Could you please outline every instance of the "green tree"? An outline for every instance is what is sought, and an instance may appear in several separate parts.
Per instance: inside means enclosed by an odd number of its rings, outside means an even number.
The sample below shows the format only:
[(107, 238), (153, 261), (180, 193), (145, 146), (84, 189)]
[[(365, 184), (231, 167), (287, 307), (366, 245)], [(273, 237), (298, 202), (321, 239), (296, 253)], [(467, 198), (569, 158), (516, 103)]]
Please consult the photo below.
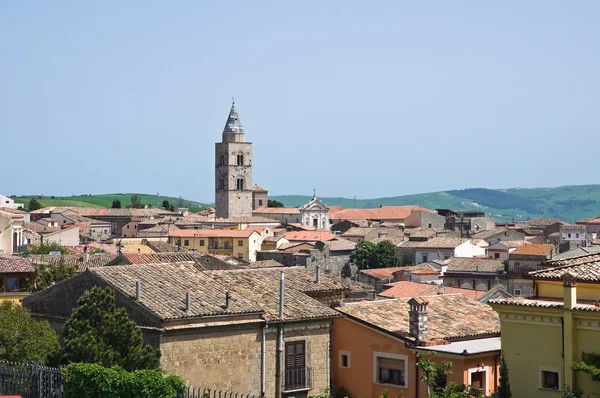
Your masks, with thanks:
[(356, 245), (355, 248), (350, 255), (350, 261), (354, 264), (360, 269), (377, 268), (376, 263), (376, 246), (372, 242), (363, 240)]
[(175, 212), (175, 209), (173, 205), (170, 205), (168, 210), (172, 212)]
[(52, 252), (59, 252), (62, 254), (68, 254), (70, 253), (69, 249), (63, 246), (56, 242), (43, 242), (39, 245), (30, 246), (25, 254), (48, 254)]
[(165, 210), (169, 210), (170, 206), (169, 202), (166, 198), (164, 201), (163, 199), (162, 206)]
[(159, 365), (160, 351), (148, 345), (144, 345), (141, 331), (130, 318), (126, 310), (115, 305), (115, 294), (110, 288), (102, 289), (94, 287), (82, 295), (78, 301), (78, 307), (74, 309), (70, 317), (65, 324), (63, 332), (63, 346), (60, 359), (65, 363), (83, 362), (100, 364), (106, 367), (118, 365), (128, 371), (143, 369), (157, 369)]
[(564, 398), (581, 398), (583, 397), (584, 391), (578, 388), (574, 388), (574, 389), (567, 385), (564, 385), (561, 397)]
[(32, 279), (30, 279), (28, 286), (28, 290), (32, 292), (36, 292), (47, 288), (57, 282), (70, 278), (78, 273), (78, 266), (74, 263), (67, 263), (62, 256), (56, 264), (40, 264), (37, 269)]
[(375, 253), (375, 261), (378, 265), (378, 267), (396, 267), (401, 265), (401, 258), (397, 247), (391, 241), (387, 240), (383, 240), (377, 243)]
[(28, 210), (30, 211), (34, 211), (42, 208), (42, 206), (40, 202), (36, 199), (35, 198), (31, 198), (29, 201), (28, 206)]
[(138, 195), (135, 195), (131, 196), (131, 201), (130, 208), (136, 209), (143, 208), (144, 206), (141, 201), (141, 199)]
[(434, 352), (430, 352), (430, 358), (425, 359), (421, 353), (416, 353), (416, 366), (421, 370), (423, 374), (421, 378), (421, 381), (426, 383), (428, 396), (431, 396), (431, 388), (435, 392), (442, 392), (447, 386), (447, 376), (450, 372), (453, 365), (452, 362), (444, 361), (439, 368), (431, 359), (435, 354)]
[(116, 209), (121, 208), (122, 206), (120, 200), (116, 199), (114, 200), (113, 200), (111, 208)]
[(275, 208), (281, 208), (285, 207), (282, 202), (275, 200), (268, 200), (267, 205), (268, 207)]
[(499, 385), (496, 397), (499, 398), (512, 398), (512, 393), (510, 387), (508, 368), (503, 354), (501, 357), (500, 372)]
[(39, 322), (32, 318), (29, 310), (17, 304), (14, 304), (10, 301), (2, 301), (0, 305), (0, 360), (23, 362), (41, 361), (43, 364), (59, 347), (58, 335), (54, 332), (47, 321)]

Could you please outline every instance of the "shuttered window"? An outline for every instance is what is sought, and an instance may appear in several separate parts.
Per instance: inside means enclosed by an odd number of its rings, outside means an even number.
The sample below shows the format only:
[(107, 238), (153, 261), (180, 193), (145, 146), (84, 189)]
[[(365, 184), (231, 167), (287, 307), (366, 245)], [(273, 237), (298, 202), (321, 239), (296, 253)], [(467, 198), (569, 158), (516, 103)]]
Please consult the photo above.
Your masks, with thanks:
[(286, 343), (286, 358), (285, 365), (286, 369), (299, 369), (305, 367), (305, 341), (298, 341), (296, 342), (290, 342)]

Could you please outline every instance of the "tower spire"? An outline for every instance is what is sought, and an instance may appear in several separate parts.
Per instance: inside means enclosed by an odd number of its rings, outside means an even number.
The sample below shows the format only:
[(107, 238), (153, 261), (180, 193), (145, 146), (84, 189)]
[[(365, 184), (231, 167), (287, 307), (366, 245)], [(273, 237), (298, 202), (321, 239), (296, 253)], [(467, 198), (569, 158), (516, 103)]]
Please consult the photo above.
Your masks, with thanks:
[(233, 99), (231, 108), (226, 124), (224, 128), (223, 133), (232, 133), (245, 134), (241, 124), (235, 104), (235, 100)]

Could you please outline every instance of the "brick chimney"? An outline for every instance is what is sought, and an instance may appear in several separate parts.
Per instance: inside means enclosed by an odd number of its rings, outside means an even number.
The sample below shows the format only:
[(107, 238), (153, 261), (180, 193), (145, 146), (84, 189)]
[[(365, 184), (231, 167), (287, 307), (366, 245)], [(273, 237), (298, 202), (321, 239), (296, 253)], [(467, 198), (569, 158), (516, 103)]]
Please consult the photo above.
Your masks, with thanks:
[(409, 331), (410, 335), (416, 338), (418, 342), (422, 342), (426, 340), (428, 332), (427, 325), (427, 306), (428, 302), (423, 299), (419, 297), (415, 297), (408, 300), (409, 308)]
[(577, 304), (577, 300), (576, 285), (577, 285), (575, 277), (571, 274), (567, 272), (562, 277), (563, 281), (564, 295), (564, 309), (573, 309)]

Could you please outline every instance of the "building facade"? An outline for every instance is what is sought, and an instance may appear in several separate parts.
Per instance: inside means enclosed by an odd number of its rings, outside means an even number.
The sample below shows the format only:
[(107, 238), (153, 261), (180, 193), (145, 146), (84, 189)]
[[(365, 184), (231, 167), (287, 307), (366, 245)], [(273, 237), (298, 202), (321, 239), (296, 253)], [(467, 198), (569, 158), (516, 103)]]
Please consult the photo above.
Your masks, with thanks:
[(252, 179), (252, 144), (246, 141), (245, 135), (234, 103), (233, 102), (222, 136), (222, 142), (215, 144), (215, 213), (217, 218), (251, 217), (253, 208)]
[(312, 200), (299, 208), (302, 224), (311, 226), (317, 229), (329, 230), (330, 228), (329, 208), (322, 203), (316, 196), (316, 191), (311, 199)]

